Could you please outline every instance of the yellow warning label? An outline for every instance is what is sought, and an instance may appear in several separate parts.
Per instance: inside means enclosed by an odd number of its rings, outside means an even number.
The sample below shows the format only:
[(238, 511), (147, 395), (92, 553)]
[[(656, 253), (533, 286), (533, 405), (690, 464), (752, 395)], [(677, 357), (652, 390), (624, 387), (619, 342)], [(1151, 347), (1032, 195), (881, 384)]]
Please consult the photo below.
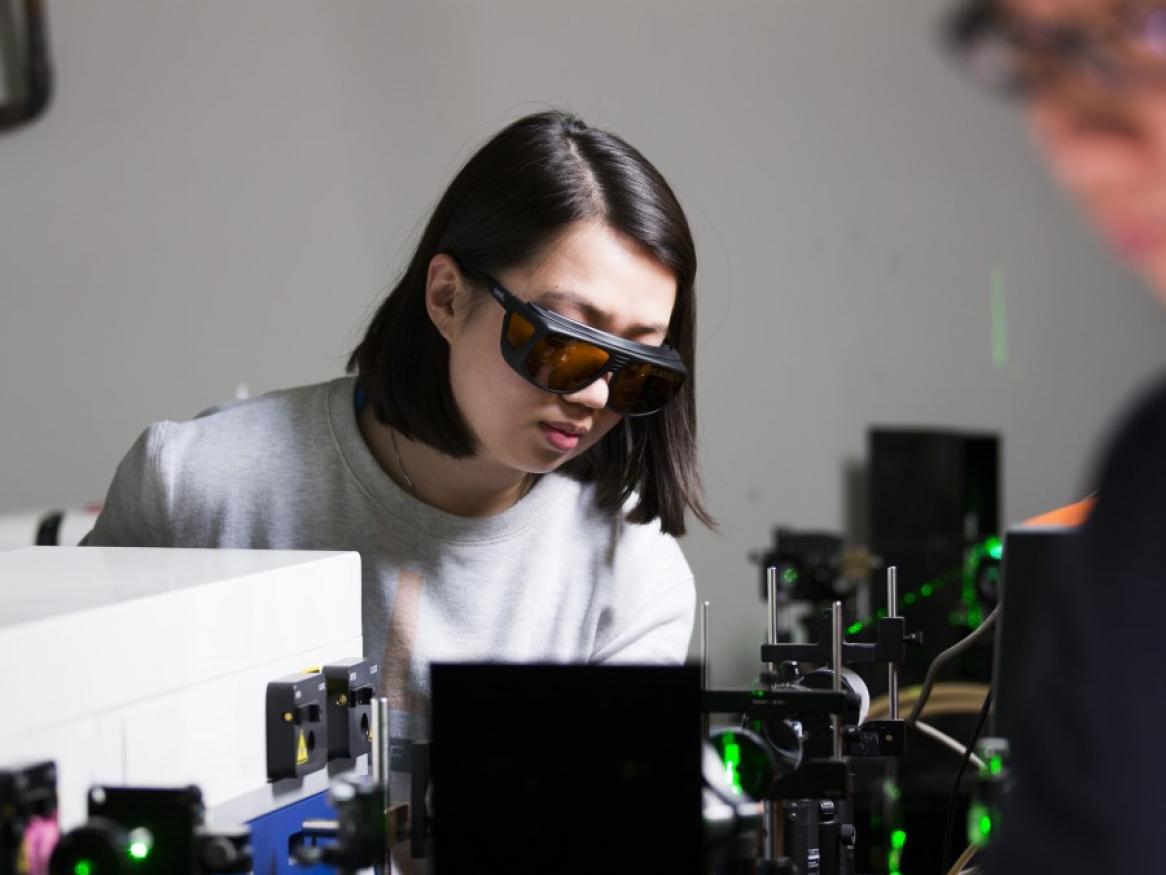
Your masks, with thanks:
[(303, 765), (309, 763), (309, 754), (303, 731), (299, 730), (297, 733), (298, 740), (297, 744), (296, 761), (296, 765)]

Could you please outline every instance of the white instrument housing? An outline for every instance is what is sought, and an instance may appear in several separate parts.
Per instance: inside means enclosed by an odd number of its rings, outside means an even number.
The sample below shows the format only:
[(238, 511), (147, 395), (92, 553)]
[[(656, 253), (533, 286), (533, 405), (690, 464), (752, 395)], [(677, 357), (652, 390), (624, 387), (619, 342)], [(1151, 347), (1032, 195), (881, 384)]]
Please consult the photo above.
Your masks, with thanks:
[(362, 655), (360, 556), (356, 553), (290, 551), (72, 547), (32, 547), (0, 553), (0, 706), (0, 768), (48, 758), (57, 761), (62, 828), (68, 829), (84, 821), (87, 788), (95, 783), (158, 787), (198, 784), (208, 808), (233, 800), (266, 786), (265, 693), (268, 681), (339, 658)]

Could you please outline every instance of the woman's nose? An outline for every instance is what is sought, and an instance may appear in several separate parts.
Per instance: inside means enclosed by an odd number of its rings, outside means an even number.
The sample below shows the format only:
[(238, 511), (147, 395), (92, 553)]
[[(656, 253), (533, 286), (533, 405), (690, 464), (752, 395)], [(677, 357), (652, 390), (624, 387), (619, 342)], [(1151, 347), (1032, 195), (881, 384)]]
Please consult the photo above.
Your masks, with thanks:
[(607, 373), (576, 392), (564, 395), (564, 399), (571, 403), (577, 403), (598, 410), (606, 406), (609, 396), (609, 385), (611, 378), (611, 374)]

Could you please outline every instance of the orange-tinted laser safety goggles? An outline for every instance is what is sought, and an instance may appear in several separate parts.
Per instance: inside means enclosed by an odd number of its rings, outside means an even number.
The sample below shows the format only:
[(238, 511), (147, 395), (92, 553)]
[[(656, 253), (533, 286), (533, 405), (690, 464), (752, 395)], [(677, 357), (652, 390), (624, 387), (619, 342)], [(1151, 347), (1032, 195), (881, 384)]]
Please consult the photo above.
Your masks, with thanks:
[(687, 370), (677, 350), (667, 345), (656, 346), (635, 342), (570, 319), (532, 303), (521, 300), (488, 275), (478, 273), (493, 296), (505, 310), (500, 341), (502, 356), (515, 371), (534, 386), (556, 394), (573, 394), (607, 374), (612, 374), (606, 407), (623, 416), (641, 416), (655, 413), (677, 395), (687, 376)]

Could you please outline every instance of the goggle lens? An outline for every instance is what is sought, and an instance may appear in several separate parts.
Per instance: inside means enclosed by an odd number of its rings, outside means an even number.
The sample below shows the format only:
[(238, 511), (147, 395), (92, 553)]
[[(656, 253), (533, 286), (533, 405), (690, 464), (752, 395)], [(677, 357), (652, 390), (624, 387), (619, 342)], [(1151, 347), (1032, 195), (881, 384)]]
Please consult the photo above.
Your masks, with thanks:
[(583, 341), (555, 334), (548, 334), (537, 342), (525, 358), (524, 365), (527, 373), (536, 384), (556, 392), (569, 393), (581, 390), (595, 380), (606, 365), (610, 357), (607, 351)]
[(647, 363), (630, 363), (619, 370), (609, 388), (609, 406), (617, 412), (634, 415), (654, 411), (662, 407), (677, 394), (684, 381), (683, 374)]
[[(539, 338), (521, 358), (522, 372), (536, 385), (548, 391), (566, 394), (578, 392), (598, 378), (609, 364), (611, 355), (607, 350), (586, 341), (551, 331)], [(616, 369), (609, 388), (609, 408), (622, 415), (643, 415), (660, 409), (677, 394), (684, 382), (685, 374), (645, 362), (632, 361)], [(536, 325), (519, 313), (509, 311), (504, 329), (505, 342), (516, 354), (528, 345), (537, 332)]]
[(507, 313), (506, 339), (511, 348), (516, 351), (522, 348), (534, 334), (536, 330), (534, 325), (528, 320), (518, 313)]

